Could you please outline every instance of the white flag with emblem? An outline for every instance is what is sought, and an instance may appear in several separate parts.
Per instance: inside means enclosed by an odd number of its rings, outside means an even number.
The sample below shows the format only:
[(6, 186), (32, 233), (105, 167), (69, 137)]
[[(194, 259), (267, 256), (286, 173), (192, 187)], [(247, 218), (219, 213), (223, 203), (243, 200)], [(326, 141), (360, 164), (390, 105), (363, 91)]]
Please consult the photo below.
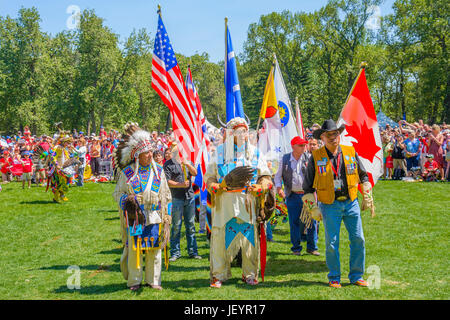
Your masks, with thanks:
[(282, 128), (281, 130), (282, 138), (281, 140), (282, 142), (280, 146), (282, 155), (288, 153), (293, 152), (290, 143), (291, 139), (298, 135), (294, 113), (292, 112), (291, 103), (289, 97), (281, 72), (277, 59), (275, 57), (275, 65), (274, 80), (276, 96), (278, 101), (278, 110)]

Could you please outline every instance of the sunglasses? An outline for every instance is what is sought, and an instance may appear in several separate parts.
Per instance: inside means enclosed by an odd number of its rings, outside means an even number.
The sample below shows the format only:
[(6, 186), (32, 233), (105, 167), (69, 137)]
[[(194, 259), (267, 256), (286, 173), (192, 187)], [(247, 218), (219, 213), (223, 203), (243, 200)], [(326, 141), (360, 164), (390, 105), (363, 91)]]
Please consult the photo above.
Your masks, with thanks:
[(329, 132), (325, 133), (325, 136), (328, 138), (334, 138), (338, 136), (339, 136), (339, 131), (332, 131), (334, 132)]

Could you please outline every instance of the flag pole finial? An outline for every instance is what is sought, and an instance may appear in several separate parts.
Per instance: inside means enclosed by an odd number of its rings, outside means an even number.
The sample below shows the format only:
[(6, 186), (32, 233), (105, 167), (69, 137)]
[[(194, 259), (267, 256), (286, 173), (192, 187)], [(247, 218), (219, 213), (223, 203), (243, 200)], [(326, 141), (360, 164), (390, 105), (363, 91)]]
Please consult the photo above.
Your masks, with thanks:
[(161, 16), (161, 6), (159, 3), (157, 7), (158, 7), (157, 13)]
[(362, 71), (368, 66), (367, 62), (364, 61), (360, 63), (360, 69), (358, 74), (354, 81), (354, 82), (350, 91), (344, 104), (344, 108), (347, 103), (355, 87), (358, 80), (361, 75)]

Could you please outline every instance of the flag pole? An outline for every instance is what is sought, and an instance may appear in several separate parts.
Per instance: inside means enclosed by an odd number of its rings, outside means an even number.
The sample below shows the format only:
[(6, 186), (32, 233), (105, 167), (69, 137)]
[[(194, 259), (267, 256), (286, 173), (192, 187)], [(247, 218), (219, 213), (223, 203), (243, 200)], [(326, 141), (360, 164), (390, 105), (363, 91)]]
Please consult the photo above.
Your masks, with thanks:
[(358, 74), (354, 81), (354, 82), (350, 91), (344, 104), (344, 108), (347, 103), (355, 87), (357, 82), (361, 75), (363, 69), (364, 69), (368, 66), (367, 62), (363, 61), (360, 65), (360, 69)]
[[(299, 121), (298, 117), (295, 117), (295, 121), (297, 129), (297, 134), (299, 135), (301, 135), (299, 134), (303, 132), (303, 130), (300, 126), (300, 123), (297, 121)], [(299, 111), (300, 110), (299, 108), (298, 101), (298, 97), (297, 94), (295, 100), (296, 112), (298, 108)], [(304, 136), (303, 138), (305, 138)], [(301, 122), (301, 119), (300, 120)]]
[(228, 56), (227, 51), (228, 51), (227, 44), (227, 25), (228, 19), (226, 16), (224, 20), (225, 22), (225, 57), (224, 61), (225, 65), (225, 72), (227, 69)]
[[(225, 26), (225, 34), (224, 32), (225, 38), (225, 48), (224, 67), (224, 72), (225, 88), (227, 84), (227, 72), (228, 54), (228, 50), (227, 45), (228, 47), (227, 40), (227, 26), (228, 18), (226, 17), (224, 18)], [(226, 123), (228, 122), (227, 117), (227, 106), (225, 106), (225, 117)], [(227, 97), (226, 98), (227, 100)]]
[(159, 3), (157, 7), (158, 7), (158, 8), (157, 12), (162, 19), (161, 10), (161, 6)]

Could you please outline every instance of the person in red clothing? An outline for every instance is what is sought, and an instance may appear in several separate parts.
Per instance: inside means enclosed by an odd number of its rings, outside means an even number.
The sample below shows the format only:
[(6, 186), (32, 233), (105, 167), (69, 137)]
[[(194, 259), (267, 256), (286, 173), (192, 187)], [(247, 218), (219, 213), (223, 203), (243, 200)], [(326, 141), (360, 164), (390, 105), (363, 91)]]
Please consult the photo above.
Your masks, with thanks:
[(31, 179), (33, 171), (33, 164), (30, 158), (30, 153), (28, 152), (24, 152), (23, 157), (25, 158), (21, 159), (21, 160), (23, 168), (22, 181), (22, 186), (23, 190), (25, 187), (25, 183), (27, 180), (28, 188), (31, 188)]
[(426, 155), (427, 160), (424, 165), (423, 178), (424, 181), (437, 181), (439, 173), (439, 164), (434, 160), (434, 156), (431, 154)]
[(44, 135), (42, 137), (42, 141), (38, 144), (46, 151), (48, 151), (50, 148), (50, 142), (49, 144), (50, 140), (48, 136)]
[(103, 126), (100, 127), (99, 136), (101, 140), (102, 140), (107, 137), (107, 134)]
[(12, 164), (12, 158), (11, 158), (8, 150), (4, 150), (3, 152), (3, 156), (4, 157), (0, 158), (0, 169), (2, 176), (2, 182), (7, 183), (11, 181), (10, 171), (10, 167)]
[(32, 145), (34, 141), (35, 140), (31, 137), (31, 133), (27, 127), (26, 128), (24, 132), (24, 136), (21, 138), (25, 140), (25, 145)]
[(20, 149), (16, 147), (14, 150), (14, 152), (12, 155), (12, 164), (10, 168), (10, 172), (12, 173), (13, 177), (15, 177), (17, 182), (21, 181), (20, 180), (20, 178), (23, 172), (23, 168), (21, 160)]

